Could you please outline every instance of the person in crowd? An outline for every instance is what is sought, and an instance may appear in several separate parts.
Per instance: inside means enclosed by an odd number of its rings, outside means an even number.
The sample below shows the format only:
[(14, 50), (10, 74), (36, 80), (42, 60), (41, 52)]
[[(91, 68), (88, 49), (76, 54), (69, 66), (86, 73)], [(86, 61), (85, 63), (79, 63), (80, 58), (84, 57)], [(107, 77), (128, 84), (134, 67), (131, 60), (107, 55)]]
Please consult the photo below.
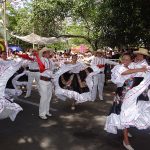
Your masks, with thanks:
[(7, 61), (8, 59), (7, 60), (7, 55), (6, 51), (2, 51), (1, 54), (0, 60)]

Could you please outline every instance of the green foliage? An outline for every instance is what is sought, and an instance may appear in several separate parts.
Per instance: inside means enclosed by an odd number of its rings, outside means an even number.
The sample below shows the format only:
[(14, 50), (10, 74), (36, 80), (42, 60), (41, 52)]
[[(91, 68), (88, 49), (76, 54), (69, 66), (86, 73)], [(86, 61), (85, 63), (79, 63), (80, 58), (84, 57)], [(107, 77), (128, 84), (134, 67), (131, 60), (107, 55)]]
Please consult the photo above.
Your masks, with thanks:
[(12, 7), (13, 6), (8, 5), (9, 13), (9, 30), (13, 31), (18, 34), (28, 34), (33, 32), (33, 27), (36, 34), (47, 37), (53, 37), (51, 36), (60, 37), (65, 37), (69, 38), (67, 44), (52, 44), (59, 49), (65, 48), (74, 44), (87, 43), (91, 45), (94, 50), (101, 47), (105, 46), (116, 47), (120, 47), (138, 46), (143, 45), (150, 48), (150, 8), (150, 1), (148, 0), (99, 0), (34, 0), (34, 1), (27, 3), (24, 7), (17, 10)]
[(61, 32), (63, 29), (63, 24), (62, 24), (68, 14), (69, 11), (72, 5), (72, 1), (70, 0), (45, 0), (47, 1), (41, 0), (35, 0), (34, 4), (33, 2), (34, 14), (34, 24), (36, 33), (40, 33), (40, 35), (45, 36), (58, 36)]
[(120, 47), (124, 46), (128, 47), (129, 46), (139, 46), (139, 45), (144, 43), (146, 47), (147, 46), (148, 46), (150, 33), (150, 22), (147, 20), (150, 20), (150, 16), (147, 14), (150, 14), (150, 1), (146, 0), (125, 0), (127, 1), (121, 0), (106, 0), (102, 5), (105, 9), (109, 7), (108, 11), (102, 14), (104, 19), (104, 21), (100, 23), (103, 29), (104, 33), (102, 37), (102, 41), (104, 41), (105, 45), (112, 46), (116, 46)]
[(9, 27), (8, 25), (9, 30), (14, 32), (14, 33), (23, 35), (28, 34), (32, 32), (33, 32), (33, 20), (32, 5), (29, 3), (27, 3), (23, 8), (17, 9), (13, 8), (10, 4), (7, 4), (7, 8), (9, 11), (8, 17), (9, 21)]
[(54, 50), (58, 51), (62, 50), (69, 49), (69, 47), (67, 43), (65, 43), (61, 42), (63, 43), (59, 42), (58, 43), (54, 43), (49, 45), (47, 45), (47, 47), (52, 48)]

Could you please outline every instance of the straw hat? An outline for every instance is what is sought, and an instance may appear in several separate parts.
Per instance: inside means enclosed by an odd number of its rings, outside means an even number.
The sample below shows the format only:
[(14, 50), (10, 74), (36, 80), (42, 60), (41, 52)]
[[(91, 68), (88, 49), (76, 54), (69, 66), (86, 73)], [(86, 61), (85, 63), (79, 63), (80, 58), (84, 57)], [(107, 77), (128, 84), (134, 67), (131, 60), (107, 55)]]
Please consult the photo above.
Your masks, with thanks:
[(103, 51), (101, 49), (96, 49), (98, 50), (95, 52), (99, 53)]
[(146, 56), (150, 56), (149, 52), (148, 54), (148, 49), (143, 48), (139, 48), (139, 50), (137, 51), (132, 52), (135, 54), (141, 54)]
[(39, 51), (39, 57), (42, 57), (43, 53), (44, 52), (48, 51), (52, 51), (52, 49), (45, 47), (43, 48)]

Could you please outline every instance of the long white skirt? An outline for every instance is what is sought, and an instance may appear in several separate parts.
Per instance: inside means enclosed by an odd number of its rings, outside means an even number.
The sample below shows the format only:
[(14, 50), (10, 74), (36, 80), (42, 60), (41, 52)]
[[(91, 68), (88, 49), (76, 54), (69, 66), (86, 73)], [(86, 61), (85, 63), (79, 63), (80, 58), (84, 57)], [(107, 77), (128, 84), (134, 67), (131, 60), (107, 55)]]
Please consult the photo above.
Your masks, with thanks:
[[(75, 73), (79, 73), (79, 71), (84, 70), (86, 67), (86, 66), (79, 63), (75, 64), (77, 65), (65, 65), (61, 68), (55, 73), (55, 77), (54, 81), (55, 85), (55, 94), (58, 98), (62, 100), (66, 100), (66, 98), (73, 99), (78, 103), (82, 103), (88, 101), (94, 101), (95, 99), (93, 97), (94, 84), (93, 80), (93, 76), (100, 72), (100, 69), (96, 66), (91, 66), (91, 67), (93, 70), (93, 72), (92, 72), (87, 76), (85, 80), (86, 80), (86, 83), (89, 89), (89, 92), (79, 93), (75, 91), (73, 91), (66, 89), (61, 88), (59, 84), (59, 79), (61, 75), (69, 71), (72, 71), (70, 70), (77, 72)], [(76, 71), (77, 69), (78, 71)]]
[(111, 113), (109, 116), (107, 116), (105, 127), (104, 129), (108, 132), (110, 133), (117, 134), (117, 130), (119, 129), (123, 129), (131, 127), (135, 127), (138, 129), (146, 129), (150, 127), (150, 89), (149, 89), (147, 94), (149, 99), (149, 101), (138, 101), (137, 103), (137, 98), (149, 87), (150, 83), (150, 73), (148, 72), (146, 76), (142, 82), (137, 86), (133, 88), (126, 93), (122, 103), (121, 110), (120, 114)]
[(23, 110), (20, 106), (12, 101), (5, 92), (6, 92), (5, 90), (7, 82), (12, 75), (20, 68), (21, 64), (20, 62), (10, 61), (9, 63), (0, 65), (0, 119), (4, 119), (8, 117), (13, 121), (15, 120), (17, 114), (22, 110)]

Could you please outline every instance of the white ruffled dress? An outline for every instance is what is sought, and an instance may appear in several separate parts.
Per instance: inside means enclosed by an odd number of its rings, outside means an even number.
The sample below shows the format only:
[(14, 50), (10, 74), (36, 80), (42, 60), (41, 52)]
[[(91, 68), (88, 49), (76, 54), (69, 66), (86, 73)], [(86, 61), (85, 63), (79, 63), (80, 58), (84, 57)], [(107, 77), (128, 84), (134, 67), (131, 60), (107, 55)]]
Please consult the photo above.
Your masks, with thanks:
[(10, 61), (9, 61), (5, 63), (1, 61), (0, 62), (0, 119), (4, 119), (9, 117), (12, 121), (14, 121), (16, 117), (16, 116), (19, 112), (23, 110), (19, 105), (13, 102), (13, 98), (12, 100), (7, 94), (5, 90), (7, 82), (12, 75), (20, 68), (21, 64), (20, 62)]
[[(135, 127), (139, 129), (148, 129), (146, 128), (150, 127), (150, 91), (149, 87), (150, 83), (150, 72), (147, 72), (143, 80), (139, 85), (132, 88), (133, 89), (128, 90), (123, 99), (123, 102), (121, 106), (121, 110), (120, 114), (111, 113), (109, 116), (107, 116), (105, 127), (104, 129), (108, 132), (110, 133), (117, 134), (117, 130), (131, 127)], [(132, 78), (135, 76), (133, 75), (126, 75), (124, 76), (120, 74), (126, 70), (126, 68), (122, 65), (118, 65), (112, 69), (112, 82), (118, 85), (119, 86), (123, 86), (124, 83), (127, 79)], [(147, 89), (148, 89), (147, 96), (148, 94), (149, 101), (138, 101), (137, 103), (137, 98)]]
[(89, 89), (89, 92), (79, 93), (78, 92), (66, 89), (60, 87), (59, 82), (59, 80), (60, 76), (69, 71), (69, 72), (74, 73), (78, 73), (82, 70), (86, 69), (88, 67), (85, 64), (78, 62), (75, 64), (70, 64), (64, 65), (66, 64), (62, 65), (62, 66), (55, 74), (54, 82), (55, 86), (55, 94), (58, 98), (62, 100), (66, 100), (66, 98), (73, 99), (78, 103), (82, 103), (88, 101), (94, 101), (94, 99), (92, 97), (93, 93), (92, 95), (94, 85), (93, 84), (93, 76), (99, 73), (100, 71), (100, 69), (96, 66), (91, 66), (91, 67), (93, 71), (93, 72), (90, 73), (86, 78), (86, 83)]

